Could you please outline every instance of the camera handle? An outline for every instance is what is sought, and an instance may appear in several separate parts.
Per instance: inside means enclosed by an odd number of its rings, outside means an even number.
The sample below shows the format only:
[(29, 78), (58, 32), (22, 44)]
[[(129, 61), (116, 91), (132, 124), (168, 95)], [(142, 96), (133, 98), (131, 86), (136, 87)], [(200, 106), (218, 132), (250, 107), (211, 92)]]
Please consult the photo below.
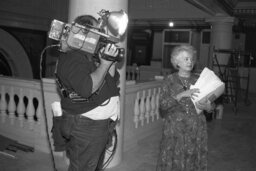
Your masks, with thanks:
[(116, 57), (107, 55), (105, 54), (101, 54), (103, 59), (110, 61), (117, 62), (119, 62), (123, 60), (125, 49), (123, 48), (118, 48), (118, 52), (119, 51), (117, 56)]

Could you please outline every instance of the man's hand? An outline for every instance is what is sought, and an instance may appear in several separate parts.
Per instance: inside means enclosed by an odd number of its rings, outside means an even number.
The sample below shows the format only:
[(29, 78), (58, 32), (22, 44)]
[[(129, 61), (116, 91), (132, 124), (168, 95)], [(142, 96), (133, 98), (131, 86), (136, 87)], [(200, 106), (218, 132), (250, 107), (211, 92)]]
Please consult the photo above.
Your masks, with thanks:
[(117, 56), (119, 52), (117, 46), (113, 44), (108, 43), (106, 46), (107, 47), (102, 48), (100, 51), (99, 57), (100, 59), (101, 64), (111, 65), (113, 62), (114, 61), (104, 59), (104, 55), (111, 56), (111, 57), (115, 57)]
[[(92, 79), (93, 84), (92, 87), (92, 93), (93, 93), (98, 90), (103, 83), (105, 76), (109, 70), (112, 77), (114, 74), (114, 69), (115, 69), (114, 65), (112, 65), (114, 63), (113, 61), (105, 60), (102, 55), (106, 55), (110, 56), (115, 57), (118, 55), (118, 51), (117, 47), (113, 44), (107, 44), (106, 47), (105, 47), (101, 49), (99, 54), (100, 64), (95, 71), (90, 74)], [(111, 68), (111, 65), (113, 66)]]

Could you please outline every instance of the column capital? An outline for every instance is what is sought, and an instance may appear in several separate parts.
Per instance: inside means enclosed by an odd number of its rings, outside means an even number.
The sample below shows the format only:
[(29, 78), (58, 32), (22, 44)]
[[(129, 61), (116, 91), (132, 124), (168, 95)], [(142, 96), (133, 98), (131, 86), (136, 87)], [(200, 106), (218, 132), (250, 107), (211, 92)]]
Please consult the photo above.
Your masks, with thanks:
[(205, 20), (206, 22), (213, 23), (235, 23), (237, 19), (235, 17), (227, 16), (214, 16), (216, 17), (209, 18)]

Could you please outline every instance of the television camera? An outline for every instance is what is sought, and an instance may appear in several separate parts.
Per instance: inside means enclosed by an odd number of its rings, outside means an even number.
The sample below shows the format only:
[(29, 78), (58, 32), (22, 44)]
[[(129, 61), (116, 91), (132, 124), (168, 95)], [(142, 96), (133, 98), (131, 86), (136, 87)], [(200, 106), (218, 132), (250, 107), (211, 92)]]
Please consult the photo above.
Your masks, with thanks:
[[(54, 19), (51, 24), (51, 27), (49, 32), (48, 37), (52, 39), (60, 42), (60, 46), (59, 51), (65, 51), (63, 45), (63, 41), (71, 49), (80, 50), (91, 54), (96, 57), (102, 47), (106, 46), (107, 43), (117, 44), (120, 40), (120, 37), (125, 33), (128, 23), (128, 16), (123, 10), (111, 12), (105, 10), (101, 10), (98, 14), (100, 15), (97, 26), (85, 25), (80, 25), (76, 23), (65, 23), (61, 21)], [(124, 48), (118, 48), (119, 52), (117, 57), (107, 56), (109, 55), (103, 55), (104, 59), (112, 61), (116, 61), (118, 62), (122, 60), (124, 55)], [(111, 35), (107, 34), (109, 30), (113, 34)], [(106, 27), (107, 32), (105, 34), (104, 29)]]

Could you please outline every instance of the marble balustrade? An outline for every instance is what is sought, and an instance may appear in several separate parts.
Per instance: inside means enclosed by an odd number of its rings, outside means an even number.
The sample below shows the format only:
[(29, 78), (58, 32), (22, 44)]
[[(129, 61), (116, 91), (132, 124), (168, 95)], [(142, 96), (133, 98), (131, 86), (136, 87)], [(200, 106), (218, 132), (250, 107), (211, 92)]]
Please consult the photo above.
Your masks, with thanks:
[[(0, 76), (0, 83), (0, 134), (16, 140), (19, 142), (33, 147), (37, 150), (49, 153), (50, 149), (47, 132), (48, 131), (51, 144), (52, 145), (51, 131), (52, 125), (52, 116), (51, 103), (60, 99), (54, 79), (43, 79), (42, 82), (35, 80), (26, 80)], [(123, 116), (124, 118), (124, 138), (123, 147), (125, 151), (137, 144), (140, 140), (147, 136), (149, 136), (156, 131), (161, 131), (162, 120), (159, 117), (159, 110), (158, 112), (159, 105), (158, 100), (160, 91), (161, 81), (152, 81), (148, 82), (144, 82), (127, 85), (125, 92), (125, 107)], [(43, 91), (44, 96), (41, 95)]]
[(8, 77), (0, 77), (0, 114), (0, 134), (16, 140), (21, 143), (28, 145), (42, 151), (48, 151), (49, 147), (47, 143), (47, 134), (46, 130), (44, 110), (42, 96), (41, 86), (40, 81), (36, 80), (30, 80), (16, 79)]

